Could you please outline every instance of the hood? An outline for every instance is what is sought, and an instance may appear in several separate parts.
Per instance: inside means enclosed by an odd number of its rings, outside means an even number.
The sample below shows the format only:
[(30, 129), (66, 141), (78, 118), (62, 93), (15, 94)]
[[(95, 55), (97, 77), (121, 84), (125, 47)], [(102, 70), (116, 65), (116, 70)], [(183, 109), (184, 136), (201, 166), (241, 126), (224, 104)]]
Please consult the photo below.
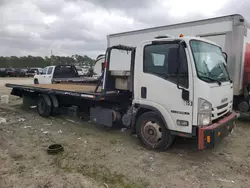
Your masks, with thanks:
[(210, 85), (210, 98), (212, 105), (212, 120), (215, 120), (226, 114), (231, 111), (232, 111), (233, 101), (233, 84), (229, 82), (225, 82), (220, 86), (215, 86), (211, 87)]
[(233, 101), (233, 84), (229, 82), (223, 82), (220, 87), (217, 83), (217, 86), (210, 86), (210, 92), (209, 97), (212, 104), (212, 107), (215, 107), (220, 106)]

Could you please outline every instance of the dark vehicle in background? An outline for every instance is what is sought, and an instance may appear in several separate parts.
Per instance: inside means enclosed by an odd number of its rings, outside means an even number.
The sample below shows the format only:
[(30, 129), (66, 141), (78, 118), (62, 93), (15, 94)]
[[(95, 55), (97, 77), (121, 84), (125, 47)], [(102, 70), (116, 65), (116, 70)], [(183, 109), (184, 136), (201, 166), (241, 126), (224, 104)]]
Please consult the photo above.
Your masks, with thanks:
[(42, 70), (44, 69), (36, 67), (35, 67), (33, 68), (0, 68), (0, 77), (27, 77), (25, 76), (30, 77), (28, 76), (32, 77), (37, 74), (42, 74)]
[(6, 76), (10, 77), (14, 77), (15, 73), (15, 69), (13, 68), (6, 68), (5, 70)]
[(6, 68), (0, 68), (0, 77), (5, 77), (6, 75)]
[(30, 77), (32, 77), (36, 75), (37, 74), (41, 74), (42, 72), (42, 68), (31, 68), (27, 70), (25, 76)]
[(26, 75), (26, 71), (27, 73), (28, 69), (20, 68), (16, 68), (14, 74), (14, 76), (19, 77), (25, 77)]

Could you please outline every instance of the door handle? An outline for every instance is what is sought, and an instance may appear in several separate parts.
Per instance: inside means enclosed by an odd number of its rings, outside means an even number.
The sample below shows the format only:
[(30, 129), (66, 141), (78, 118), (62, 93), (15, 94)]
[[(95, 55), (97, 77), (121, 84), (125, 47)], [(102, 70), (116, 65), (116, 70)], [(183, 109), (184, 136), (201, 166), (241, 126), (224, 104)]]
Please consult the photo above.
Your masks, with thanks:
[(145, 87), (141, 87), (141, 98), (142, 98), (146, 99), (147, 97), (147, 88)]

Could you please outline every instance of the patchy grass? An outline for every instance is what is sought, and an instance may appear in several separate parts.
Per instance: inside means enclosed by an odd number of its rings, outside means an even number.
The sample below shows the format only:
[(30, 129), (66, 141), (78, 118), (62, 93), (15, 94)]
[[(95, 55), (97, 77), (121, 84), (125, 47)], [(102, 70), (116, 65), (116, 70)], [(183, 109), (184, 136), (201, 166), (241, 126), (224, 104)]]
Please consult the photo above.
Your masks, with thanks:
[(99, 182), (105, 183), (109, 185), (110, 187), (133, 188), (144, 188), (148, 187), (148, 184), (142, 180), (138, 180), (135, 182), (130, 180), (122, 174), (118, 173), (113, 173), (106, 167), (102, 165), (94, 164), (92, 165), (82, 165), (79, 167), (77, 171), (85, 176), (91, 177), (92, 178)]
[(88, 177), (89, 177), (102, 184), (108, 184), (109, 188), (118, 188), (116, 187), (123, 188), (146, 188), (150, 185), (148, 183), (141, 179), (139, 179), (132, 181), (126, 177), (122, 174), (115, 172), (111, 172), (110, 169), (103, 165), (97, 164), (81, 164), (77, 166), (75, 166), (69, 163), (63, 165), (62, 162), (61, 157), (57, 158), (54, 158), (53, 162), (51, 164), (55, 165), (59, 168), (69, 173), (76, 172)]

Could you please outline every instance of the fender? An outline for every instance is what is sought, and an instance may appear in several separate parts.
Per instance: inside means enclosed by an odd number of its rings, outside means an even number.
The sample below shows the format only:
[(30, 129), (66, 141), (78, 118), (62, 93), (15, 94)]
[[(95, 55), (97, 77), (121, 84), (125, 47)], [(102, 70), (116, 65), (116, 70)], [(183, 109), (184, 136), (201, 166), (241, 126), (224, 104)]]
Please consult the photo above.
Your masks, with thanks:
[(40, 81), (39, 79), (40, 75), (35, 75), (33, 78), (33, 80), (37, 79), (40, 84), (39, 80)]
[(148, 105), (139, 104), (135, 104), (134, 107), (135, 108), (137, 109), (135, 113), (133, 114), (132, 121), (132, 133), (135, 133), (136, 117), (137, 119), (138, 112), (140, 109), (144, 109), (152, 111), (156, 113), (162, 120), (166, 128), (169, 129), (172, 135), (176, 135), (178, 136), (192, 138), (192, 134), (188, 133), (185, 133), (177, 131), (170, 130), (166, 121), (164, 117), (160, 111), (156, 108), (152, 106)]
[(137, 109), (136, 111), (133, 115), (132, 120), (132, 128), (134, 128), (136, 123), (136, 119), (139, 111), (140, 109), (144, 109), (152, 111), (156, 113), (158, 117), (159, 116), (162, 120), (163, 122), (166, 127), (166, 128), (170, 129), (169, 128), (165, 119), (161, 112), (156, 108), (152, 106), (141, 104), (136, 104), (133, 106)]

